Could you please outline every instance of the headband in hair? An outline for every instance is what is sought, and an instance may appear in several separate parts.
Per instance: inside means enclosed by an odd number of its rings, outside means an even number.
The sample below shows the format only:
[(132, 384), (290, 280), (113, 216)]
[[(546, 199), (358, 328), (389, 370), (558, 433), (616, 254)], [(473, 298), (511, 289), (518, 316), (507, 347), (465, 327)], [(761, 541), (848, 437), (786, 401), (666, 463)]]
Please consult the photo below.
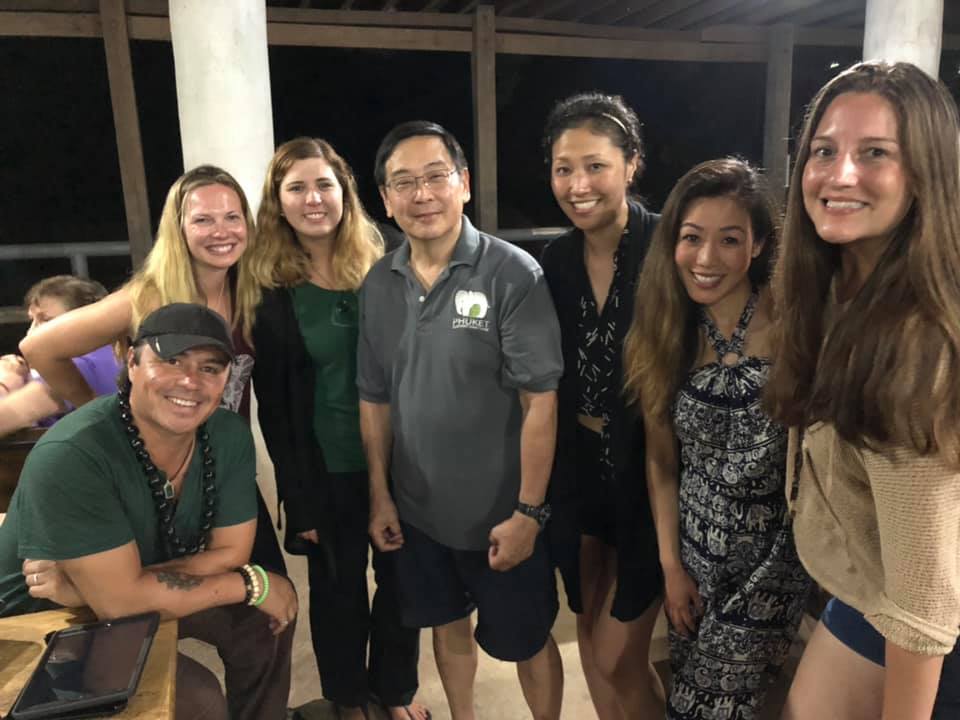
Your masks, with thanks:
[(624, 123), (619, 119), (613, 115), (605, 112), (600, 114), (602, 118), (603, 117), (611, 121), (619, 127), (623, 131), (625, 135), (629, 138), (631, 134), (630, 133)]

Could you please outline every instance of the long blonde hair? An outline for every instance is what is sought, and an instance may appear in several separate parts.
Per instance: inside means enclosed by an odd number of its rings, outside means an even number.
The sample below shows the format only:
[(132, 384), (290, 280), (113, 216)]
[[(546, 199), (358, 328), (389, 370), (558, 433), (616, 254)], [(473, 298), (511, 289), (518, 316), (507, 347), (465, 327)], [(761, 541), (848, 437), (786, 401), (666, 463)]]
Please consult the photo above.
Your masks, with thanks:
[[(808, 109), (798, 147), (788, 200), (782, 254), (777, 264), (772, 289), (781, 320), (777, 332), (775, 362), (765, 395), (772, 416), (786, 425), (806, 425), (819, 420), (832, 423), (842, 438), (860, 448), (892, 441), (906, 444), (921, 453), (941, 451), (954, 464), (960, 464), (960, 321), (960, 128), (956, 105), (945, 87), (911, 64), (866, 62), (842, 72), (819, 91)], [(830, 103), (843, 93), (874, 93), (889, 102), (896, 116), (903, 166), (912, 203), (871, 275), (827, 334), (823, 320), (833, 276), (841, 264), (841, 249), (820, 239), (803, 203), (802, 180), (814, 133)]]
[(174, 302), (192, 302), (206, 304), (206, 300), (200, 292), (193, 263), (183, 230), (183, 220), (187, 199), (194, 190), (208, 185), (221, 185), (232, 189), (239, 196), (247, 228), (247, 249), (229, 273), (234, 308), (232, 328), (241, 327), (245, 340), (250, 343), (255, 310), (260, 301), (262, 280), (253, 275), (250, 245), (256, 237), (253, 216), (242, 188), (236, 180), (226, 171), (210, 165), (201, 165), (187, 172), (175, 181), (168, 192), (161, 215), (155, 243), (142, 266), (126, 285), (132, 301), (132, 337), (143, 318), (155, 309)]
[(629, 402), (639, 402), (644, 412), (655, 417), (666, 417), (685, 376), (693, 367), (699, 348), (697, 304), (689, 297), (676, 266), (674, 256), (682, 222), (691, 203), (700, 198), (731, 197), (749, 214), (754, 242), (764, 242), (761, 252), (750, 264), (748, 275), (752, 283), (759, 287), (767, 284), (777, 243), (777, 207), (758, 171), (746, 162), (737, 158), (725, 158), (701, 163), (686, 173), (675, 185), (667, 199), (638, 280), (633, 320), (624, 343), (624, 389)]
[(278, 148), (268, 166), (257, 217), (258, 235), (253, 261), (260, 270), (257, 274), (269, 277), (265, 285), (272, 287), (290, 287), (307, 281), (310, 274), (310, 256), (298, 240), (293, 229), (282, 215), (279, 193), (282, 180), (297, 161), (310, 158), (320, 158), (329, 164), (342, 188), (343, 198), (343, 214), (333, 241), (333, 280), (340, 287), (357, 290), (373, 263), (383, 255), (384, 244), (380, 232), (365, 211), (359, 198), (356, 181), (350, 167), (327, 141), (317, 138), (300, 137), (284, 143)]

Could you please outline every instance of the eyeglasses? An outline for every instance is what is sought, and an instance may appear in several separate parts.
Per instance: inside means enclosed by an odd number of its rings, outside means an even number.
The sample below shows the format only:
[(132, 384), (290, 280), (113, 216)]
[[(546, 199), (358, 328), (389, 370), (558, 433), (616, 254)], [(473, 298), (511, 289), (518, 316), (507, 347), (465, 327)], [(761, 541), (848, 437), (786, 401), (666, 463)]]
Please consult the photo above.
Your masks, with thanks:
[(459, 172), (458, 168), (446, 171), (438, 170), (419, 176), (402, 177), (384, 184), (387, 188), (402, 196), (410, 196), (415, 193), (421, 180), (424, 187), (436, 192), (446, 190), (449, 186), (450, 178)]

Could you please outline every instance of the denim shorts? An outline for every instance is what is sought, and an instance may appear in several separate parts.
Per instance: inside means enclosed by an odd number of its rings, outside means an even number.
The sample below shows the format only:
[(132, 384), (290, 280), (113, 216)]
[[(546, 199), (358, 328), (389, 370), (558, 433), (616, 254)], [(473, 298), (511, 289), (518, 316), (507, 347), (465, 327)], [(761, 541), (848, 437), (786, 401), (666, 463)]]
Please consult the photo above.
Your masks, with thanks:
[(827, 629), (846, 646), (861, 656), (880, 666), (885, 666), (885, 639), (864, 617), (862, 613), (834, 597), (829, 600), (821, 616), (821, 620)]
[[(885, 639), (864, 617), (862, 613), (844, 603), (836, 598), (832, 598), (824, 609), (821, 620), (827, 629), (839, 640), (856, 653), (878, 665), (885, 666)], [(930, 720), (955, 720), (960, 717), (960, 644), (949, 655), (945, 656), (940, 679), (936, 703)]]

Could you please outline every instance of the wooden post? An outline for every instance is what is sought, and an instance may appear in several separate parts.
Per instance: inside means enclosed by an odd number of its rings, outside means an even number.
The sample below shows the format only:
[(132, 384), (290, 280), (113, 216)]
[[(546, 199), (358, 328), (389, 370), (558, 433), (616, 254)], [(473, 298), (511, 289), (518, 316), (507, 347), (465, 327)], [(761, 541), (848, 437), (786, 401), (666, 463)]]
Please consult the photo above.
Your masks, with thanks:
[(496, 47), (494, 6), (482, 5), (477, 8), (474, 20), (473, 43), (471, 57), (474, 123), (474, 148), (473, 183), (474, 188), (477, 226), (485, 232), (495, 234), (498, 228), (497, 186), (496, 69)]
[(134, 268), (141, 266), (152, 246), (151, 223), (144, 164), (130, 51), (124, 0), (100, 0), (99, 7), (112, 107), (131, 256)]
[(790, 129), (790, 108), (792, 85), (792, 70), (794, 46), (794, 27), (790, 25), (778, 25), (773, 27), (768, 37), (768, 49), (763, 158), (770, 186), (778, 199), (782, 200), (785, 189), (789, 183), (789, 166), (788, 145)]

